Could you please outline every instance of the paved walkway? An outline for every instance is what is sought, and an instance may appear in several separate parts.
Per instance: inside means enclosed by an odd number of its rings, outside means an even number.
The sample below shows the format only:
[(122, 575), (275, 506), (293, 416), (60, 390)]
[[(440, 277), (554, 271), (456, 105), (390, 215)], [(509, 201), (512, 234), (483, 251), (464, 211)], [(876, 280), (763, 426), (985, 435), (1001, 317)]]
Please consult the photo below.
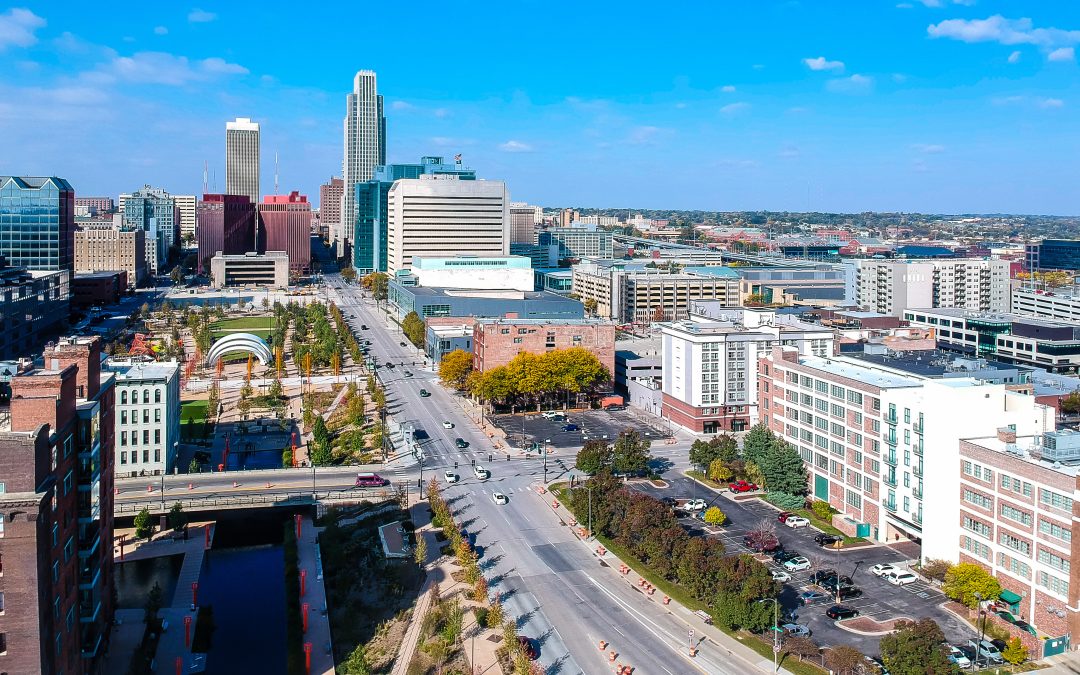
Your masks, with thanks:
[(308, 630), (304, 637), (304, 643), (311, 643), (311, 675), (333, 675), (335, 670), (325, 590), (323, 580), (321, 556), (317, 542), (318, 535), (322, 528), (316, 529), (310, 516), (304, 515), (301, 521), (301, 533), (297, 543), (299, 569), (306, 572), (304, 593), (300, 602), (308, 604)]
[(184, 551), (185, 555), (172, 601), (169, 605), (174, 608), (183, 608), (192, 606), (192, 584), (199, 580), (207, 547), (212, 545), (214, 533), (214, 523), (207, 523), (199, 527), (188, 527), (189, 537), (185, 544)]

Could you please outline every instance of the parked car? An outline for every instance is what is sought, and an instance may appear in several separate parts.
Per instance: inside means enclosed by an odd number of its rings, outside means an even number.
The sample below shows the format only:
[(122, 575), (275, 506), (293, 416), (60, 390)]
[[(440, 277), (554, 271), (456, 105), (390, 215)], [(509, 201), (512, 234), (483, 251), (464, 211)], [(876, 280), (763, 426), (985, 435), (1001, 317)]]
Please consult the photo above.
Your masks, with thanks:
[(661, 497), (661, 502), (670, 508), (675, 508), (678, 503), (677, 499), (673, 497)]
[(492, 498), (495, 504), (500, 505), (504, 505), (508, 503), (508, 499), (506, 495), (500, 492), (495, 492), (492, 494)]
[(773, 580), (781, 583), (785, 583), (791, 581), (791, 576), (787, 572), (778, 570), (772, 570), (771, 575)]
[(834, 592), (833, 595), (839, 602), (855, 599), (863, 595), (863, 591), (855, 587), (841, 587), (839, 590)]
[(967, 644), (974, 652), (976, 661), (983, 660), (987, 660), (996, 664), (1001, 664), (1003, 659), (999, 650), (991, 641), (987, 640), (978, 641), (976, 640), (970, 640)]
[(825, 547), (833, 546), (838, 542), (842, 542), (844, 537), (835, 535), (822, 533), (824, 534), (819, 534), (814, 537), (814, 541), (820, 546)]
[(579, 425), (570, 423), (563, 426), (562, 429), (563, 431), (568, 432), (579, 431)]
[(880, 675), (892, 675), (885, 667), (883, 662), (879, 658), (868, 656), (864, 656), (865, 662), (870, 665), (870, 667), (867, 672), (873, 673), (877, 673)]
[(485, 480), (490, 477), (490, 472), (481, 466), (478, 465), (474, 467), (474, 475), (477, 479), (481, 480)]
[(443, 421), (442, 425), (444, 429), (452, 429), (454, 428), (454, 424), (452, 422), (448, 421)]
[(783, 567), (789, 572), (800, 571), (809, 569), (812, 565), (809, 559), (802, 556), (798, 556), (783, 563)]
[(786, 635), (805, 637), (809, 637), (812, 633), (809, 627), (803, 624), (787, 623), (780, 627)]
[(729, 490), (736, 493), (743, 493), (758, 490), (759, 488), (756, 484), (741, 480), (729, 483)]
[(787, 511), (783, 511), (778, 514), (777, 519), (781, 523), (785, 522), (788, 517), (795, 515), (791, 512)]
[(819, 591), (805, 591), (799, 594), (798, 599), (801, 604), (806, 605), (812, 604), (824, 600), (828, 599), (829, 596)]
[(399, 342), (399, 344), (401, 347), (405, 347), (406, 345), (407, 344), (403, 341)]
[(869, 572), (878, 577), (884, 577), (895, 571), (900, 571), (900, 569), (893, 565), (887, 563), (883, 563), (872, 566), (869, 570)]
[(546, 419), (554, 419), (561, 414), (557, 411), (544, 411), (540, 414)]
[(826, 610), (826, 616), (831, 619), (836, 620), (842, 620), (854, 618), (860, 615), (859, 611), (850, 607), (842, 605), (835, 605)]
[(361, 330), (368, 330), (368, 326), (365, 324), (361, 324)]
[(706, 508), (706, 503), (704, 499), (690, 499), (683, 503), (679, 509), (688, 512), (692, 512), (702, 510)]
[(910, 572), (902, 570), (895, 570), (884, 577), (888, 582), (896, 586), (902, 586), (919, 581), (917, 576)]
[(816, 584), (822, 583), (831, 578), (835, 578), (838, 574), (835, 569), (823, 568), (825, 569), (820, 569), (811, 574), (809, 578), (809, 583)]
[(534, 660), (538, 657), (538, 653), (530, 638), (523, 636), (518, 636), (518, 641), (521, 648), (524, 653), (529, 660)]
[(967, 655), (961, 650), (955, 646), (949, 645), (948, 648), (948, 659), (962, 669), (970, 668), (971, 662)]
[(413, 373), (410, 371), (406, 371), (408, 370), (404, 371), (404, 376), (407, 377), (413, 377)]
[(808, 526), (810, 523), (809, 519), (799, 516), (789, 516), (784, 523), (788, 528), (799, 528)]
[(781, 544), (777, 538), (771, 534), (767, 533), (750, 533), (745, 536), (743, 541), (745, 546), (753, 552), (771, 553), (781, 548)]
[[(419, 396), (421, 397), (425, 397), (425, 398), (430, 396), (430, 392), (429, 392), (425, 389), (421, 388), (419, 392)], [(390, 364), (391, 366), (392, 368), (392, 364)]]
[(444, 477), (448, 484), (453, 484), (459, 482), (459, 476), (454, 472), (450, 470), (444, 471)]
[(781, 564), (793, 558), (800, 556), (799, 552), (786, 550), (782, 547), (772, 555), (774, 562)]
[(468, 442), (463, 439), (459, 437), (455, 439), (455, 446), (459, 449), (465, 449), (470, 446), (469, 442)]
[(841, 577), (833, 576), (819, 582), (819, 585), (827, 591), (835, 593), (839, 589), (851, 589), (855, 588), (854, 584), (851, 581), (850, 577), (842, 576)]

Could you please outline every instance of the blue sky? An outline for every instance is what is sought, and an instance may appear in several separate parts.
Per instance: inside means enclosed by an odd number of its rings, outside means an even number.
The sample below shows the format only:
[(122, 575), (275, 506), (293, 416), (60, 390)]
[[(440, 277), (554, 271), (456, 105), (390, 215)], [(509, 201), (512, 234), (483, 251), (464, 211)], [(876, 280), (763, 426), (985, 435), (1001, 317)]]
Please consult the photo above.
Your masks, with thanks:
[(0, 173), (61, 175), (81, 194), (116, 194), (150, 183), (178, 193), (200, 192), (204, 159), (220, 191), (224, 184), (224, 123), (237, 116), (252, 117), (263, 127), (263, 193), (272, 193), (274, 152), (280, 156), (280, 191), (299, 189), (317, 200), (319, 184), (341, 170), (343, 101), (357, 69), (374, 69), (387, 104), (389, 161), (415, 161), (421, 154), (463, 155), (482, 177), (506, 179), (514, 199), (554, 206), (861, 211), (1080, 213), (1080, 85), (1075, 51), (1080, 44), (1080, 3), (965, 0), (733, 1), (649, 3), (489, 2), (339, 3), (211, 2), (198, 3), (37, 3), (0, 7)]

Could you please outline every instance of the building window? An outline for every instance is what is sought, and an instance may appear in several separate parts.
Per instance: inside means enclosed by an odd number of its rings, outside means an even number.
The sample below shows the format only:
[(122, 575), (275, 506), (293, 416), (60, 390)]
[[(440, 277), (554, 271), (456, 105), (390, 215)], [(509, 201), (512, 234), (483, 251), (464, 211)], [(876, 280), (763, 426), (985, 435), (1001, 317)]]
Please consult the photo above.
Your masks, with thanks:
[(965, 516), (962, 522), (962, 527), (989, 539), (991, 527), (985, 523), (984, 523)]
[(961, 548), (970, 552), (974, 555), (983, 559), (990, 560), (990, 547), (984, 543), (966, 536), (961, 536)]
[(1044, 549), (1039, 549), (1037, 553), (1037, 561), (1067, 574), (1070, 572), (1070, 564), (1069, 560), (1061, 557), (1054, 553)]
[(156, 388), (154, 394), (154, 402), (156, 403), (160, 403), (161, 401), (161, 392), (160, 388)]
[(123, 390), (121, 393), (121, 403), (123, 404), (127, 404), (128, 400), (128, 394), (127, 390)]
[(160, 443), (161, 441), (161, 433), (160, 429), (155, 429), (154, 432), (154, 443)]
[(143, 449), (142, 454), (143, 452), (142, 459), (143, 463), (149, 463), (149, 449)]
[(128, 419), (126, 410), (122, 411), (121, 412), (121, 424), (127, 424), (127, 419)]
[(1002, 501), (1000, 509), (1001, 516), (1010, 520), (1029, 526), (1033, 523), (1033, 518), (1031, 514), (1020, 510)]
[(1014, 558), (1003, 553), (999, 553), (998, 566), (1016, 576), (1022, 577), (1029, 580), (1031, 576), (1031, 570), (1030, 566)]
[(1001, 532), (999, 538), (999, 543), (1022, 553), (1026, 556), (1030, 558), (1031, 547), (1030, 543), (1013, 536), (1005, 532)]
[(523, 342), (523, 338), (519, 337), (515, 337), (514, 339), (513, 337), (513, 343), (516, 344), (522, 344)]
[(123, 466), (127, 464), (127, 453), (125, 452), (120, 452), (120, 462)]
[(861, 505), (862, 497), (857, 492), (850, 490), (846, 490), (846, 494), (845, 499), (846, 503), (854, 508), (861, 509)]
[(161, 410), (159, 409), (155, 409), (154, 412), (154, 422), (158, 424), (161, 420)]
[(992, 499), (981, 494), (968, 489), (963, 489), (963, 500), (982, 508), (989, 510), (993, 508)]
[(1038, 584), (1043, 587), (1060, 596), (1068, 597), (1069, 591), (1069, 583), (1051, 575), (1044, 571), (1038, 572)]
[(161, 449), (159, 448), (155, 448), (154, 453), (154, 461), (156, 462), (160, 462), (161, 460)]
[(1066, 542), (1071, 542), (1071, 530), (1051, 521), (1040, 519), (1039, 524), (1039, 532)]
[(1063, 510), (1071, 513), (1073, 509), (1073, 500), (1061, 494), (1045, 489), (1040, 489), (1040, 502), (1044, 505)]
[(145, 404), (150, 402), (150, 398), (149, 391), (148, 389), (144, 389), (143, 392), (142, 402)]

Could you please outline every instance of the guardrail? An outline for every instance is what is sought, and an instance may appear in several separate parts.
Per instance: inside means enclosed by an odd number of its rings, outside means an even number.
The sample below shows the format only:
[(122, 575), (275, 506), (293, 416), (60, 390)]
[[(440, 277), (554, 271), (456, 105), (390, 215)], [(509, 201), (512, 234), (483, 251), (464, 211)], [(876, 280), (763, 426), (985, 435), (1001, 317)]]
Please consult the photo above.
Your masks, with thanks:
[(322, 494), (317, 493), (314, 499), (311, 492), (303, 492), (299, 491), (266, 495), (259, 494), (230, 497), (213, 497), (173, 499), (165, 496), (163, 509), (161, 499), (143, 502), (114, 504), (114, 515), (135, 514), (145, 508), (152, 513), (159, 512), (164, 513), (179, 501), (185, 511), (196, 511), (249, 506), (284, 507), (305, 505), (320, 502), (359, 501), (391, 498), (394, 492), (385, 488), (374, 490), (357, 489), (332, 491)]

